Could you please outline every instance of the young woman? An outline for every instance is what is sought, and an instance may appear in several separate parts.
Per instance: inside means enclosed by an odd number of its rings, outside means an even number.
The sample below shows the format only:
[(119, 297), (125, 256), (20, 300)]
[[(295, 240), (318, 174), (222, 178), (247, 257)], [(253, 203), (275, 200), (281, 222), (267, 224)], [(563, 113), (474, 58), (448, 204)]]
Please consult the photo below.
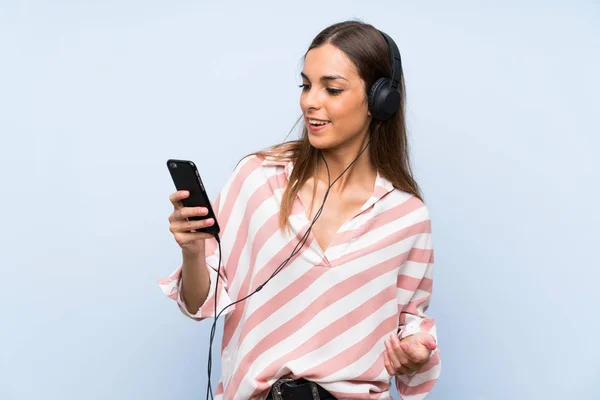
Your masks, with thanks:
[[(222, 370), (215, 397), (226, 399), (284, 399), (288, 398), (389, 399), (390, 378), (394, 377), (401, 399), (423, 399), (439, 377), (441, 367), (434, 320), (425, 316), (431, 294), (433, 258), (430, 218), (410, 169), (404, 114), (404, 87), (398, 59), (393, 61), (395, 43), (372, 26), (356, 20), (332, 25), (318, 34), (305, 54), (300, 99), (304, 123), (301, 140), (284, 143), (247, 157), (239, 164), (213, 204), (221, 229), (220, 244), (207, 234), (192, 231), (212, 224), (214, 220), (188, 221), (188, 217), (207, 214), (206, 208), (183, 207), (181, 202), (189, 193), (180, 190), (169, 197), (175, 208), (169, 219), (171, 231), (183, 252), (182, 266), (159, 283), (165, 294), (176, 300), (183, 313), (198, 321), (215, 315), (215, 307), (225, 315), (221, 360)], [(372, 92), (375, 81), (395, 74), (399, 103), (397, 111), (385, 116)]]

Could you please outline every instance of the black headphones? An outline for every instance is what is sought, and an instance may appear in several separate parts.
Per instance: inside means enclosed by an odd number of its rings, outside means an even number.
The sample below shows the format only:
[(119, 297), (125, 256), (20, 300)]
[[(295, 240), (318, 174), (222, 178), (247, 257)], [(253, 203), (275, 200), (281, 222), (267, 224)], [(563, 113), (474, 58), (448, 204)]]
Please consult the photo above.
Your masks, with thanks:
[(383, 32), (379, 31), (386, 41), (388, 45), (391, 58), (392, 74), (391, 78), (385, 77), (379, 78), (372, 86), (369, 91), (368, 98), (368, 104), (369, 110), (373, 118), (379, 120), (384, 121), (390, 118), (399, 109), (401, 97), (400, 99), (399, 85), (402, 78), (402, 70), (400, 52), (395, 42), (390, 36)]

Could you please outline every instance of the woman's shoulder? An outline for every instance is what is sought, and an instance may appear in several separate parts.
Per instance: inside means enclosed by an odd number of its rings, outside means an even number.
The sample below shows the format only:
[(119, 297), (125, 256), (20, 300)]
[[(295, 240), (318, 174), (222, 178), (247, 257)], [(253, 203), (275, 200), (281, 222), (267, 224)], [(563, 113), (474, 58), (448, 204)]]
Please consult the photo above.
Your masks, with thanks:
[(428, 207), (421, 195), (417, 195), (408, 191), (403, 190), (399, 188), (393, 187), (391, 191), (386, 198), (388, 202), (385, 208), (395, 208), (402, 209), (404, 213), (418, 215), (419, 219), (430, 220), (430, 212)]
[(232, 174), (232, 179), (247, 179), (252, 174), (258, 170), (261, 170), (266, 173), (274, 168), (286, 168), (291, 163), (293, 154), (292, 146), (287, 143), (283, 143), (272, 147), (249, 154), (243, 157), (236, 165)]
[(244, 167), (247, 169), (253, 168), (254, 169), (278, 166), (287, 166), (293, 159), (295, 147), (295, 142), (285, 142), (247, 155), (240, 160), (236, 167), (236, 172)]

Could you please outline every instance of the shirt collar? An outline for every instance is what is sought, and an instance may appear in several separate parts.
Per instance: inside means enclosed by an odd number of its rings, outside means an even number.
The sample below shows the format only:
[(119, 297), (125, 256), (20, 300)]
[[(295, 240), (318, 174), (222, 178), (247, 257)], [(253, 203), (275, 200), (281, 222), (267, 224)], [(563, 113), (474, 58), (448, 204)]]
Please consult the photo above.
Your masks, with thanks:
[[(368, 208), (377, 201), (395, 189), (392, 183), (377, 171), (373, 194), (361, 209), (361, 211)], [(276, 160), (267, 158), (263, 161), (263, 165), (276, 166), (280, 166), (284, 167), (284, 171), (288, 180), (289, 181), (293, 168), (293, 162), (290, 160)]]

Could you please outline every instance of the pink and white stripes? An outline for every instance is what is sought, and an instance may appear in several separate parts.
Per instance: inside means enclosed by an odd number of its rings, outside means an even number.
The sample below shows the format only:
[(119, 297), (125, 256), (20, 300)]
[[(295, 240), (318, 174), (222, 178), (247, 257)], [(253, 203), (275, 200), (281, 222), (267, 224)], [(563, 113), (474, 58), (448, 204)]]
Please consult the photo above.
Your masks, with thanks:
[[(339, 399), (389, 399), (390, 376), (383, 365), (384, 341), (390, 333), (397, 332), (401, 338), (420, 331), (428, 332), (437, 338), (434, 320), (425, 316), (432, 290), (433, 256), (430, 219), (425, 205), (414, 196), (394, 188), (389, 181), (378, 174), (373, 195), (357, 213), (342, 226), (324, 252), (310, 234), (303, 249), (259, 292), (225, 311), (221, 358), (221, 377), (216, 391), (217, 399), (265, 399), (271, 385), (281, 376), (303, 377), (318, 383)], [(222, 265), (217, 296), (218, 312), (235, 300), (246, 296), (267, 280), (292, 251), (310, 224), (301, 202), (296, 198), (290, 218), (291, 232), (282, 232), (279, 228), (278, 214), (282, 196), (293, 166), (290, 162), (271, 161), (251, 155), (241, 162), (215, 202), (214, 207), (221, 229)], [(218, 249), (214, 239), (207, 244), (207, 264), (211, 280), (209, 296), (196, 314), (190, 314), (179, 294), (181, 267), (158, 283), (164, 293), (176, 301), (184, 314), (198, 321), (213, 316)], [(428, 363), (414, 375), (395, 377), (401, 398), (405, 400), (422, 400), (434, 385), (440, 373), (441, 362), (437, 348)]]

